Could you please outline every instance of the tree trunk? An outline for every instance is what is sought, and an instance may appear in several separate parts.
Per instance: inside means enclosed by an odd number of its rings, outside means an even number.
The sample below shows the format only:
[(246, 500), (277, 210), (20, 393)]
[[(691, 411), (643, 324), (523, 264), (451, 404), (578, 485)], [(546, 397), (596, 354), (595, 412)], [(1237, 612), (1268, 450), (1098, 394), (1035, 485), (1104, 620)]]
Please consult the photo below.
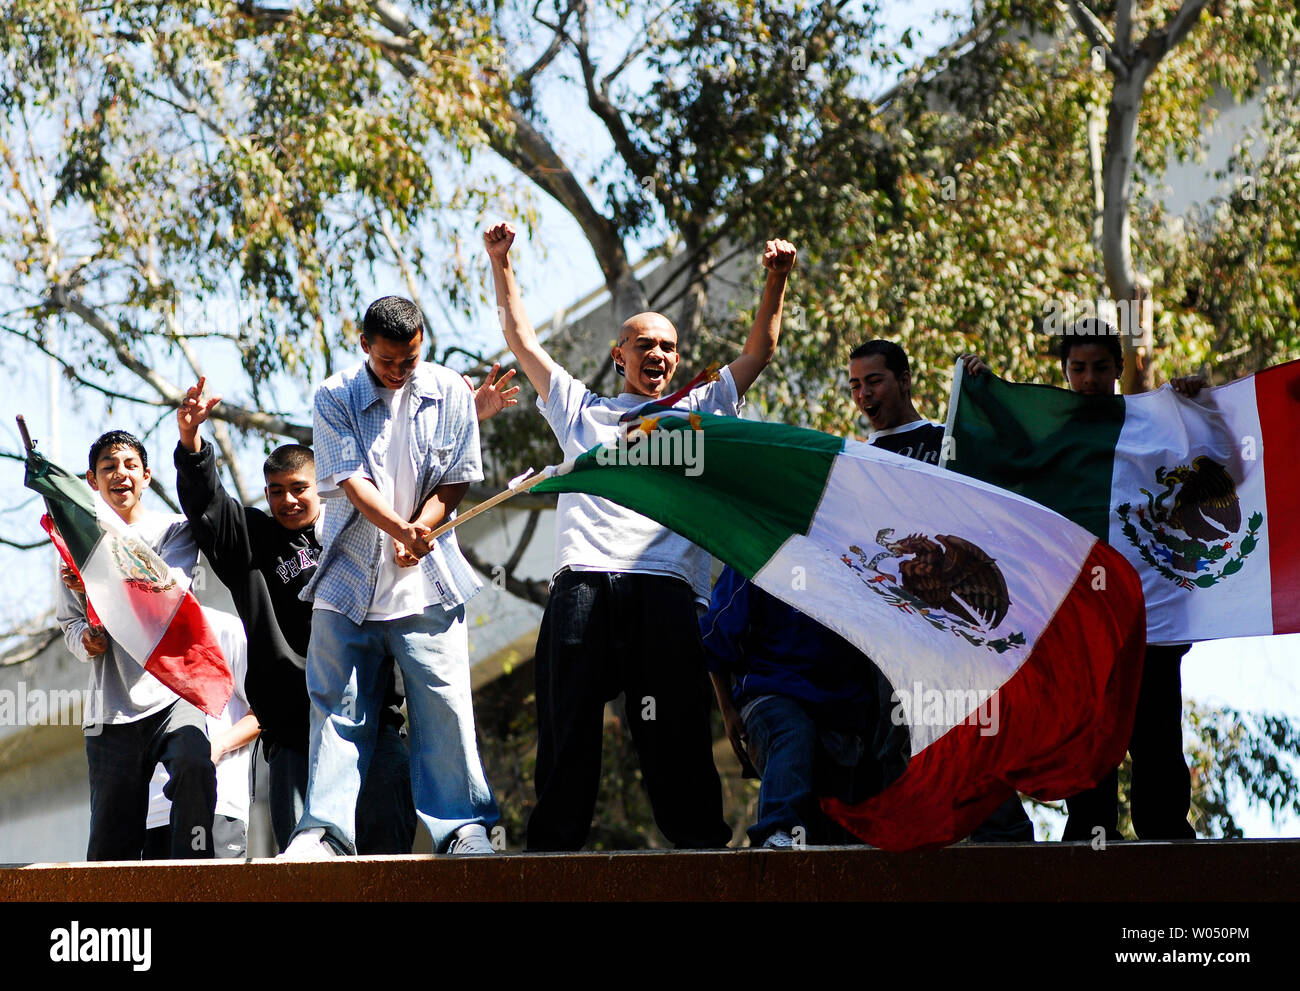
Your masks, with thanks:
[(1152, 343), (1150, 329), (1141, 318), (1144, 308), (1139, 278), (1132, 259), (1130, 214), (1132, 200), (1138, 118), (1144, 84), (1148, 73), (1143, 65), (1133, 67), (1125, 77), (1115, 79), (1109, 106), (1104, 156), (1105, 203), (1102, 222), (1102, 252), (1106, 282), (1111, 298), (1117, 306), (1124, 361), (1121, 388), (1124, 393), (1148, 391), (1154, 386), (1150, 361)]

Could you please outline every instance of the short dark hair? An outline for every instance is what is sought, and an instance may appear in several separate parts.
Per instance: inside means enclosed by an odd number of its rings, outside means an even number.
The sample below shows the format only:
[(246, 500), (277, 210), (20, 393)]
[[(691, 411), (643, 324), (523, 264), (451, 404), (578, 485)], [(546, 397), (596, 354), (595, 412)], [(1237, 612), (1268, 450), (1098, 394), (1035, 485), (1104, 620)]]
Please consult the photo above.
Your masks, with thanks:
[(1123, 366), (1123, 351), (1118, 330), (1108, 322), (1098, 317), (1086, 317), (1077, 321), (1062, 336), (1058, 345), (1058, 355), (1062, 365), (1066, 362), (1073, 347), (1085, 345), (1096, 345), (1105, 348), (1110, 354), (1119, 368)]
[(881, 339), (877, 339), (860, 344), (851, 351), (849, 357), (850, 361), (875, 356), (883, 356), (886, 368), (898, 377), (910, 373), (910, 364), (905, 350), (899, 345), (891, 341)]
[(423, 332), (423, 318), (420, 310), (411, 300), (398, 296), (384, 296), (371, 303), (363, 318), (363, 336), (368, 340), (373, 340), (377, 337), (404, 343), (409, 342)]
[(141, 440), (129, 432), (122, 430), (112, 430), (101, 435), (91, 446), (89, 452), (89, 469), (91, 473), (95, 473), (99, 457), (107, 450), (123, 446), (133, 448), (140, 457), (143, 468), (148, 469), (148, 458), (147, 453)]
[(312, 448), (299, 444), (287, 444), (276, 448), (266, 459), (263, 466), (264, 479), (274, 475), (301, 471), (309, 467), (314, 470), (314, 454)]

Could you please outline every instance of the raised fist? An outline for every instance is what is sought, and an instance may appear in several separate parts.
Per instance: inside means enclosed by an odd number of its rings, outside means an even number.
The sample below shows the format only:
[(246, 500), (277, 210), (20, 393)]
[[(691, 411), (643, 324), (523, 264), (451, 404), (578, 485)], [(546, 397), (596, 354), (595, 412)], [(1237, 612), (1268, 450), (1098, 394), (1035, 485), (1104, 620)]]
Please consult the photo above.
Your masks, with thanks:
[(484, 243), (490, 258), (495, 261), (504, 262), (513, 243), (516, 233), (512, 226), (507, 223), (498, 223), (487, 230), (484, 234)]
[(784, 240), (776, 239), (767, 241), (762, 262), (764, 267), (778, 274), (788, 274), (794, 267), (797, 252), (793, 244)]

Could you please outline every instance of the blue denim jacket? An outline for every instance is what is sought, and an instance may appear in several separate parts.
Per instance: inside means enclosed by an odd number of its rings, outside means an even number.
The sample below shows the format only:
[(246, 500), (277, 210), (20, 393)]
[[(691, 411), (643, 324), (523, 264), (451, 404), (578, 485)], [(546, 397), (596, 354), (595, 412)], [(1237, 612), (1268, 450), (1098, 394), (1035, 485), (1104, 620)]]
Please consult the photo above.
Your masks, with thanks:
[[(337, 484), (361, 469), (373, 479), (383, 478), (389, 456), (414, 458), (418, 506), (437, 486), (482, 480), (478, 425), (472, 394), (460, 377), (442, 366), (423, 362), (416, 367), (411, 384), (409, 451), (389, 452), (391, 411), (363, 364), (327, 379), (315, 393), (313, 424), (316, 468), (322, 497), (333, 502), (324, 519), (323, 549), (316, 573), (299, 597), (329, 604), (358, 625), (364, 621), (373, 596), (381, 555), (387, 552), (392, 539), (363, 517)], [(448, 610), (471, 598), (483, 586), (458, 548), (454, 530), (442, 535), (420, 565)]]

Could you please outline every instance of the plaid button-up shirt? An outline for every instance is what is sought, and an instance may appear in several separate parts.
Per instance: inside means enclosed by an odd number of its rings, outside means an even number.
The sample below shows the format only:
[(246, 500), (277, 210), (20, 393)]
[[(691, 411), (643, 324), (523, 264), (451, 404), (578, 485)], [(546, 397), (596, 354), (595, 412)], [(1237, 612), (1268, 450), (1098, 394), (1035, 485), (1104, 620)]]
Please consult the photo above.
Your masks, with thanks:
[[(320, 494), (333, 502), (325, 516), (321, 558), (314, 576), (300, 595), (304, 600), (326, 603), (359, 625), (364, 621), (373, 596), (382, 553), (391, 553), (391, 539), (360, 514), (338, 484), (360, 471), (378, 483), (387, 476), (389, 457), (413, 458), (418, 508), (437, 486), (482, 480), (478, 424), (472, 394), (458, 375), (439, 365), (421, 362), (413, 374), (409, 407), (409, 451), (390, 451), (392, 412), (364, 364), (326, 380), (315, 393), (313, 424), (315, 457)], [(458, 547), (454, 530), (438, 538), (432, 550), (419, 564), (445, 608), (453, 608), (475, 595), (482, 585)]]

